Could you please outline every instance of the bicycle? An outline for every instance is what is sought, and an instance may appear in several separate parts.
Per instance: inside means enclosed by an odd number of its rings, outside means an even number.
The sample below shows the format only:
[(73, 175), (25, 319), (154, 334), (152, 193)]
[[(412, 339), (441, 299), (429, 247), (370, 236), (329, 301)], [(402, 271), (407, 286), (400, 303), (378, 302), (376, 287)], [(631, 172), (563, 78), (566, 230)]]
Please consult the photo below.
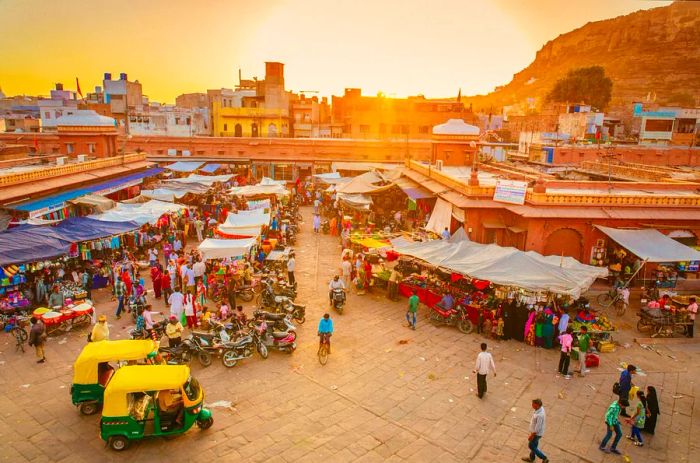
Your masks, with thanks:
[(606, 292), (597, 296), (597, 302), (604, 310), (614, 306), (618, 316), (624, 315), (629, 305), (629, 288), (625, 287), (626, 288), (612, 288)]
[(16, 341), (15, 347), (17, 351), (25, 352), (24, 345), (28, 339), (28, 335), (25, 327), (27, 323), (28, 318), (22, 317), (16, 317), (14, 326), (11, 331)]
[(330, 337), (328, 333), (323, 333), (319, 335), (321, 339), (320, 346), (318, 352), (318, 356), (320, 364), (324, 366), (327, 362), (330, 348)]

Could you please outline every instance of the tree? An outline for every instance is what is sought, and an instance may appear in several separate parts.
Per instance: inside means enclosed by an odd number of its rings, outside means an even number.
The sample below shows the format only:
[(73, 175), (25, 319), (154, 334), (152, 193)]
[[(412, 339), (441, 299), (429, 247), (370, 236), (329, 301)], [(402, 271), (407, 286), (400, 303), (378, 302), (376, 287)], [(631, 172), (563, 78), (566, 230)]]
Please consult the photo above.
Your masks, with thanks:
[(548, 101), (567, 103), (575, 103), (584, 102), (599, 110), (603, 110), (607, 106), (611, 99), (612, 89), (613, 84), (611, 79), (605, 75), (604, 67), (599, 66), (594, 66), (590, 67), (573, 69), (569, 71), (566, 76), (558, 80), (547, 96)]

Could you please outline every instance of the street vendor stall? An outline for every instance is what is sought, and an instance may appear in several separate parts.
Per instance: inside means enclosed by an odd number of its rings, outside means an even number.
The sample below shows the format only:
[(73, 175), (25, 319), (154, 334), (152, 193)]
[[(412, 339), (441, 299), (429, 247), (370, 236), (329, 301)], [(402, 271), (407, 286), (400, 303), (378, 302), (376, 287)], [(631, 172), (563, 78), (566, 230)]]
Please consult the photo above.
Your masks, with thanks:
[(207, 238), (200, 244), (198, 248), (205, 260), (206, 260), (241, 257), (249, 254), (256, 242), (256, 238), (236, 239), (215, 239)]

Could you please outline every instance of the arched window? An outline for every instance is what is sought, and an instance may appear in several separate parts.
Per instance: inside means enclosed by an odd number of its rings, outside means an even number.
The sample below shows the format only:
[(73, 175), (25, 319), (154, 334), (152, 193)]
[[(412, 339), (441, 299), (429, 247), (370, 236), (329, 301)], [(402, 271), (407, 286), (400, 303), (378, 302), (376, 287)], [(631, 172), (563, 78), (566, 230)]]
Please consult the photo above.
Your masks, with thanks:
[(270, 123), (268, 126), (267, 130), (269, 138), (270, 137), (276, 137), (277, 135), (277, 128), (275, 124), (274, 123)]
[(236, 124), (234, 128), (234, 136), (237, 137), (242, 137), (242, 125), (240, 124)]
[(254, 137), (258, 137), (259, 135), (258, 131), (258, 127), (257, 123), (253, 123), (251, 126), (251, 136)]

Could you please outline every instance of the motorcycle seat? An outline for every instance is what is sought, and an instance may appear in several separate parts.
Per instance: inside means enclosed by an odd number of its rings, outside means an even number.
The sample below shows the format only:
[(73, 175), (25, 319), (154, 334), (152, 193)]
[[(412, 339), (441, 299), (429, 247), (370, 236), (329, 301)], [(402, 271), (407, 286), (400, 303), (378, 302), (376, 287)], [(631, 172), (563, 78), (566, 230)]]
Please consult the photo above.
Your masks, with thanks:
[(273, 332), (271, 333), (274, 339), (283, 339), (290, 335), (286, 332)]
[(447, 310), (437, 306), (435, 306), (431, 309), (438, 313), (442, 316), (444, 317), (448, 317), (453, 313), (453, 309)]
[(286, 316), (285, 314), (281, 313), (271, 313), (267, 312), (262, 314), (263, 317), (267, 320), (276, 321), (283, 320)]
[(192, 332), (192, 335), (203, 339), (210, 340), (210, 341), (215, 337), (214, 333), (204, 332)]

